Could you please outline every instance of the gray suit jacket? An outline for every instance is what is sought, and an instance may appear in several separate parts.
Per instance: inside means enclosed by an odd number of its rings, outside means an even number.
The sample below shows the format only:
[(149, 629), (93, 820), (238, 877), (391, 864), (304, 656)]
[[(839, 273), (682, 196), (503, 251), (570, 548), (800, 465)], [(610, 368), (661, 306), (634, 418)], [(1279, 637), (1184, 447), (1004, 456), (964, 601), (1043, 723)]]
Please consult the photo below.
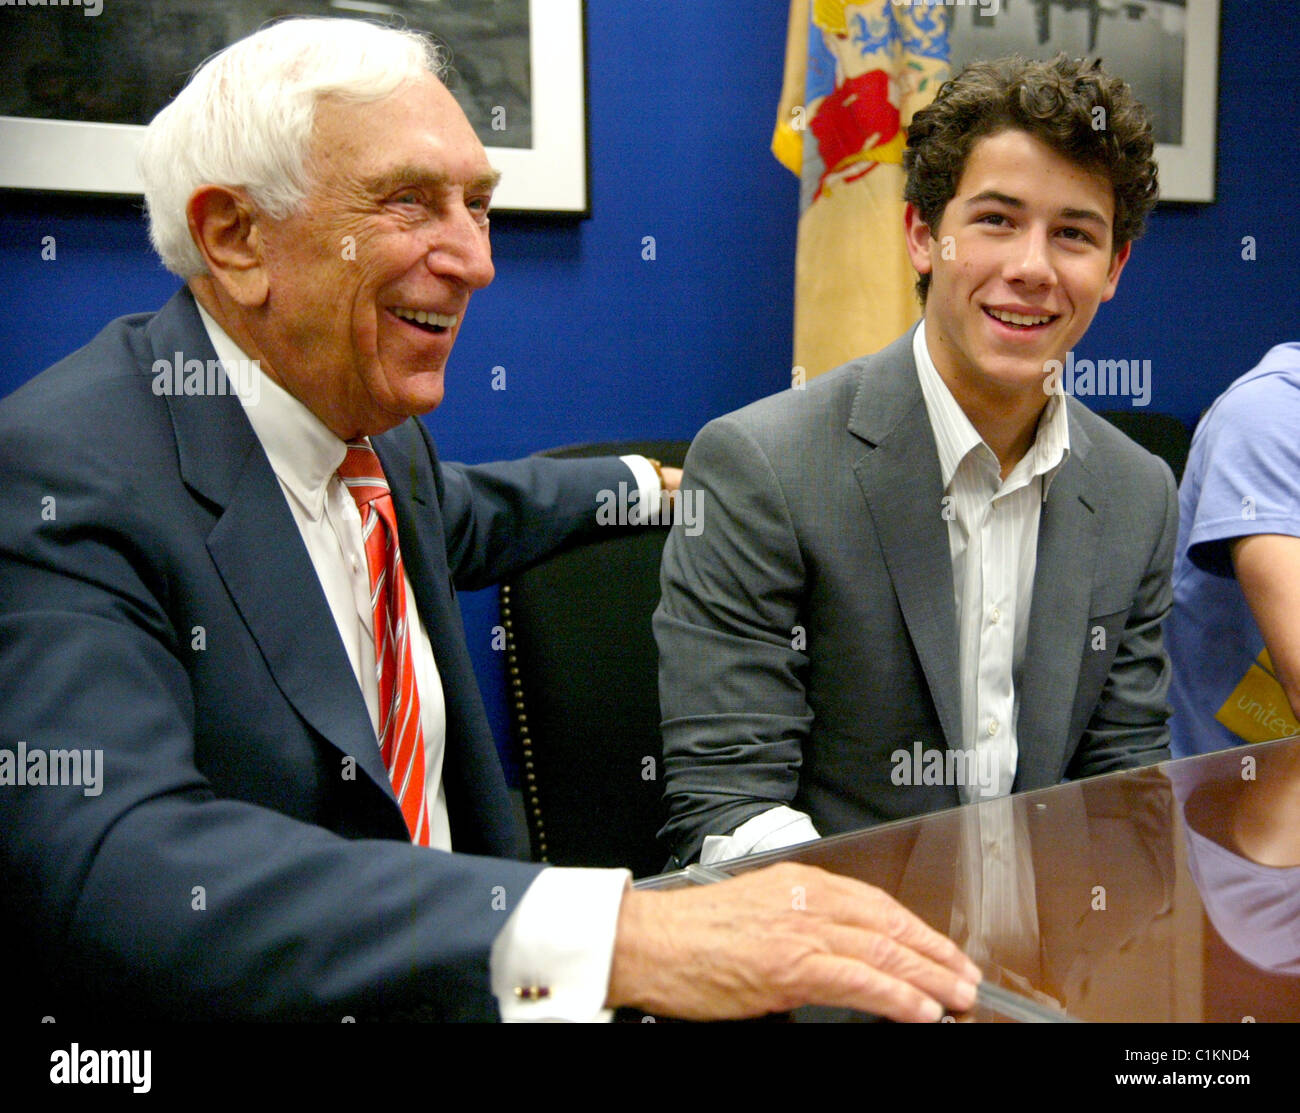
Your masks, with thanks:
[[(706, 834), (724, 834), (778, 803), (807, 811), (823, 836), (959, 804), (955, 784), (893, 784), (894, 750), (960, 748), (961, 706), (953, 578), (937, 449), (916, 372), (909, 333), (881, 352), (712, 422), (699, 433), (687, 459), (684, 487), (698, 491), (698, 523), (692, 532), (675, 525), (663, 556), (661, 603), (653, 621), (659, 646), (668, 823), (661, 834), (680, 862), (695, 857)], [(1168, 758), (1167, 663), (1160, 626), (1171, 605), (1170, 575), (1177, 520), (1176, 490), (1169, 467), (1069, 398), (1070, 456), (1053, 481), (1042, 511), (1027, 647), (1018, 690), (1016, 791)]]

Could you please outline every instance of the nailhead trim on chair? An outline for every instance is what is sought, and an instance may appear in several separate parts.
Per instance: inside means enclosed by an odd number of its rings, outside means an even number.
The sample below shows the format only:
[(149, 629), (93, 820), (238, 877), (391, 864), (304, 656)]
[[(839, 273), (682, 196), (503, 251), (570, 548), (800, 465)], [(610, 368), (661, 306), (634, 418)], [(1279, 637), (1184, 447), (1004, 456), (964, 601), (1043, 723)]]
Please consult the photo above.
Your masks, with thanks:
[(525, 785), (523, 791), (526, 818), (533, 838), (534, 851), (539, 861), (549, 862), (545, 831), (535, 772), (534, 753), (528, 722), (512, 618), (510, 584), (502, 584), (499, 591), (501, 620), (505, 630), (507, 671), (511, 703), (515, 718), (516, 730), (522, 753)]

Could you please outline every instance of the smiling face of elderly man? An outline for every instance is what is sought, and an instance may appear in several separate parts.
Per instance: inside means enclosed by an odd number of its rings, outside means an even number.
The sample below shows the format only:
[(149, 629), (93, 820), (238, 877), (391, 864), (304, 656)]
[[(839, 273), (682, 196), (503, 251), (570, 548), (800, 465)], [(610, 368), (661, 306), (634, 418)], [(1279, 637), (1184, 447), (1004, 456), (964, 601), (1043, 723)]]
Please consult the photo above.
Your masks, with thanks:
[(497, 177), (465, 116), (443, 84), (428, 72), (410, 78), (381, 100), (359, 101), (324, 95), (316, 104), (305, 170), (307, 193), (298, 206), (282, 218), (263, 210), (243, 187), (205, 184), (192, 193), (186, 208), (189, 229), (209, 271), (188, 279), (196, 297), (263, 371), (306, 405), (341, 439), (379, 433), (437, 406), (443, 398), (445, 366), (472, 293), (493, 280), (487, 216)]

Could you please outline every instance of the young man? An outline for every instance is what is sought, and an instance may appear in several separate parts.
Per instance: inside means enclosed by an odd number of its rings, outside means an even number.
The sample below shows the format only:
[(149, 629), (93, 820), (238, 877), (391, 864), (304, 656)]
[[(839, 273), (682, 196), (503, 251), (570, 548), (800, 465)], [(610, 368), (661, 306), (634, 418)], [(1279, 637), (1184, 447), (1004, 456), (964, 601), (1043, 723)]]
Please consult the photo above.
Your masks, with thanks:
[(668, 822), (663, 833), (678, 860), (716, 860), (1167, 757), (1167, 663), (1159, 627), (1167, 610), (1177, 504), (1170, 470), (1059, 390), (1059, 366), (1116, 286), (1158, 192), (1149, 122), (1126, 86), (1097, 67), (1059, 57), (1051, 64), (1010, 59), (967, 67), (913, 121), (905, 154), (907, 242), (925, 309), (922, 323), (887, 349), (709, 424), (692, 445), (683, 485), (699, 489), (705, 527), (693, 537), (674, 529), (665, 553), (656, 632), (660, 649)]
[(972, 1005), (979, 973), (954, 946), (877, 889), (794, 865), (691, 892), (633, 892), (626, 870), (557, 870), (506, 858), (518, 844), (492, 739), (470, 665), (454, 591), (492, 583), (596, 525), (600, 492), (632, 479), (626, 462), (533, 460), (471, 468), (441, 463), (418, 417), (442, 401), (446, 363), (472, 294), (493, 278), (487, 217), (496, 176), (421, 37), (345, 19), (280, 22), (214, 56), (149, 128), (142, 148), (152, 241), (185, 285), (159, 313), (125, 318), (0, 403), (0, 942), (24, 964), (4, 996), (8, 1019), (268, 1019), (416, 1015), (445, 1019), (585, 1019), (622, 1004), (689, 1017), (745, 1016), (821, 1001), (918, 1021)]

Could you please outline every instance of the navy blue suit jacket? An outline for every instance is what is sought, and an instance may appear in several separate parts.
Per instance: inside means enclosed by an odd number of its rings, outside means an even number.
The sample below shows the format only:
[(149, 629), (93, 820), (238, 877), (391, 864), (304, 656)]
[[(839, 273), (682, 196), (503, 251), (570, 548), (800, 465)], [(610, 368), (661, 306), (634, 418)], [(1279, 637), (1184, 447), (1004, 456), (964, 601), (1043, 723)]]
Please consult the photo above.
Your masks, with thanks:
[(537, 460), (470, 468), (440, 463), (424, 426), (413, 420), (373, 440), (392, 487), (405, 565), (444, 683), (447, 719), (444, 782), (456, 854), (411, 847), (360, 693), (316, 575), (279, 485), (236, 397), (156, 395), (154, 361), (216, 358), (187, 290), (156, 314), (123, 318), (0, 404), (0, 744), (12, 750), (102, 750), (102, 790), (93, 796), (77, 785), (0, 785), (0, 907), (10, 944), (32, 959), (33, 984), (9, 1008), (59, 1018), (106, 1006), (122, 1016), (321, 1018), (420, 1009), (437, 1018), (494, 1018), (487, 963), (492, 941), (540, 867), (506, 858), (520, 849), (496, 752), (474, 678), (455, 595), (507, 576), (595, 525), (596, 492), (629, 478), (619, 460)]

